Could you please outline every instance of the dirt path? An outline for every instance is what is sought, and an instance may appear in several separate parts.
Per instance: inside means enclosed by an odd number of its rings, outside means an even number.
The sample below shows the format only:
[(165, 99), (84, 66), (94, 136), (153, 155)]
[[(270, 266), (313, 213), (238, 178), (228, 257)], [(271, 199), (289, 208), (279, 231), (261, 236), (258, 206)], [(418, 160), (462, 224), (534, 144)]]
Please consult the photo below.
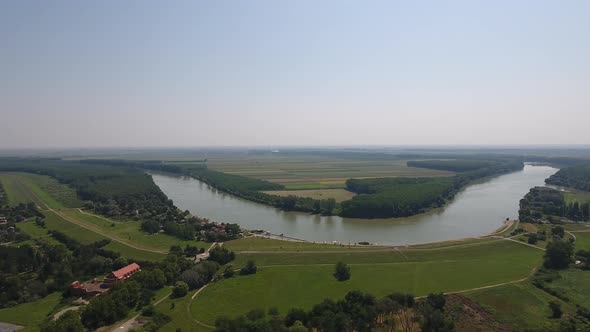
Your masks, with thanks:
[(192, 296), (190, 301), (187, 306), (187, 314), (191, 317), (194, 322), (204, 327), (212, 329), (215, 329), (215, 326), (209, 325), (200, 321), (193, 317), (192, 318), (191, 310), (191, 306), (194, 300), (197, 296), (200, 293), (209, 285), (207, 284), (197, 290)]
[[(125, 332), (129, 331), (129, 330), (137, 328), (138, 323), (136, 321), (140, 314), (136, 314), (136, 315), (129, 319), (119, 326), (112, 329), (109, 331)], [(160, 299), (153, 303), (153, 306), (156, 306), (169, 297), (173, 293), (168, 293), (168, 294)]]
[(69, 311), (76, 311), (80, 309), (80, 306), (74, 306), (70, 307), (63, 309), (58, 312), (53, 316), (53, 320), (56, 320), (64, 314)]

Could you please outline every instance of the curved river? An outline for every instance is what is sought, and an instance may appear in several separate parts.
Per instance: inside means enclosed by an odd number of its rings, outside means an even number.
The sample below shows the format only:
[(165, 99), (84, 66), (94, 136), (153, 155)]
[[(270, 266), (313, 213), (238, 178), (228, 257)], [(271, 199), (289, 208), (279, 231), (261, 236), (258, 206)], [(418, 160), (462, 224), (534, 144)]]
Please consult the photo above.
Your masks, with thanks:
[(378, 244), (401, 245), (441, 241), (478, 236), (490, 233), (500, 228), (506, 218), (515, 219), (518, 215), (519, 200), (533, 187), (544, 185), (544, 180), (556, 172), (556, 167), (525, 165), (524, 170), (493, 178), (484, 182), (471, 185), (456, 195), (453, 201), (442, 208), (428, 213), (406, 218), (384, 219), (351, 219), (334, 216), (325, 217), (297, 212), (285, 212), (275, 208), (241, 199), (218, 191), (193, 178), (150, 173), (158, 187), (181, 209), (214, 221), (236, 223), (247, 229), (261, 229), (274, 233), (315, 242), (329, 242), (336, 241), (347, 243), (365, 241)]

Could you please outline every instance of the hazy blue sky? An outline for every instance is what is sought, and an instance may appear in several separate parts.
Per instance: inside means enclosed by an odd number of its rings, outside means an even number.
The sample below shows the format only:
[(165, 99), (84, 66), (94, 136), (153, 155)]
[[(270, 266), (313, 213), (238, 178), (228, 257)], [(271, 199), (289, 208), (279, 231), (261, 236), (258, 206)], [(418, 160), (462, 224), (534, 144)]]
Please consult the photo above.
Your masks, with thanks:
[(438, 144), (590, 144), (590, 1), (353, 1), (69, 1), (4, 1), (0, 1), (0, 147), (265, 145)]

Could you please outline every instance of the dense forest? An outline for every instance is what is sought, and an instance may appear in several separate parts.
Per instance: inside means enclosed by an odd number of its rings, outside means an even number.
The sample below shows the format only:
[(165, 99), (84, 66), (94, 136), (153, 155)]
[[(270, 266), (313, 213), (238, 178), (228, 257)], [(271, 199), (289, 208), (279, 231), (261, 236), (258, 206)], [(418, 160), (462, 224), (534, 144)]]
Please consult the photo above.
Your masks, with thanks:
[(471, 171), (491, 166), (498, 163), (497, 162), (481, 160), (420, 160), (418, 161), (408, 161), (407, 166), (411, 167), (424, 168), (447, 171), (458, 172), (462, 172)]
[(75, 161), (69, 161), (54, 159), (33, 159), (1, 158), (0, 163), (0, 171), (26, 172), (51, 176), (59, 181), (74, 188), (81, 199), (91, 202), (89, 207), (101, 214), (111, 217), (128, 217), (147, 218), (164, 213), (173, 207), (172, 201), (167, 198), (155, 184), (149, 175), (140, 170), (129, 167), (117, 167), (106, 165)]
[[(468, 171), (464, 171), (452, 177), (418, 178), (386, 178), (364, 179), (350, 179), (346, 181), (347, 190), (360, 194), (350, 200), (342, 202), (340, 215), (345, 217), (362, 218), (379, 218), (402, 217), (418, 214), (443, 205), (465, 186), (474, 180), (515, 171), (523, 168), (523, 164), (519, 162), (499, 162), (491, 163), (487, 162), (479, 165), (484, 167)], [(459, 169), (466, 166), (463, 161), (457, 161), (455, 166), (449, 161), (444, 164), (448, 168)], [(433, 163), (436, 168), (440, 164)]]
[(575, 221), (590, 221), (590, 205), (588, 202), (581, 204), (577, 202), (566, 203), (562, 192), (548, 187), (533, 187), (520, 202), (519, 215), (519, 220), (525, 222), (538, 222), (544, 220), (551, 222), (558, 221), (565, 218)]
[(573, 188), (584, 191), (590, 191), (590, 164), (585, 164), (563, 168), (556, 173), (544, 181), (548, 184)]
[(453, 189), (453, 180), (449, 178), (377, 178), (373, 179), (350, 179), (346, 181), (347, 190), (360, 194), (352, 199), (341, 203), (341, 215), (346, 217), (361, 218), (381, 218), (410, 216), (423, 212), (430, 208), (442, 206)]

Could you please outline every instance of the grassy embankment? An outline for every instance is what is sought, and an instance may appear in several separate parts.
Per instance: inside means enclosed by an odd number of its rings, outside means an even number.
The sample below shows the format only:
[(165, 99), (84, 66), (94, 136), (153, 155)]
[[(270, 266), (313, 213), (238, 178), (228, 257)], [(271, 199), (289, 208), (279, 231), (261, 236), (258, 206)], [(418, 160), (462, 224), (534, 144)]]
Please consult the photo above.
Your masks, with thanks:
[[(516, 243), (498, 239), (454, 242), (447, 245), (440, 243), (432, 247), (406, 248), (327, 246), (312, 244), (248, 238), (228, 242), (223, 245), (238, 252), (236, 260), (232, 263), (234, 267), (240, 267), (249, 259), (255, 260), (259, 268), (258, 274), (248, 276), (240, 276), (214, 283), (206, 287), (191, 303), (190, 299), (170, 299), (162, 303), (158, 308), (174, 316), (174, 322), (165, 326), (164, 331), (172, 330), (178, 327), (187, 328), (196, 325), (195, 320), (211, 326), (217, 317), (224, 315), (235, 316), (253, 309), (253, 303), (262, 308), (277, 307), (283, 315), (292, 307), (308, 308), (326, 298), (341, 298), (349, 290), (359, 289), (381, 296), (397, 291), (413, 292), (416, 296), (439, 291), (449, 292), (516, 281), (527, 277), (540, 261), (542, 251)], [(351, 266), (352, 277), (349, 281), (339, 282), (332, 276), (334, 264), (342, 260)]]
[(36, 301), (15, 306), (10, 308), (0, 309), (0, 321), (13, 324), (25, 326), (25, 328), (19, 331), (29, 332), (30, 331), (39, 331), (38, 325), (59, 305), (61, 298), (61, 294), (56, 292), (56, 293), (51, 294), (44, 298)]

